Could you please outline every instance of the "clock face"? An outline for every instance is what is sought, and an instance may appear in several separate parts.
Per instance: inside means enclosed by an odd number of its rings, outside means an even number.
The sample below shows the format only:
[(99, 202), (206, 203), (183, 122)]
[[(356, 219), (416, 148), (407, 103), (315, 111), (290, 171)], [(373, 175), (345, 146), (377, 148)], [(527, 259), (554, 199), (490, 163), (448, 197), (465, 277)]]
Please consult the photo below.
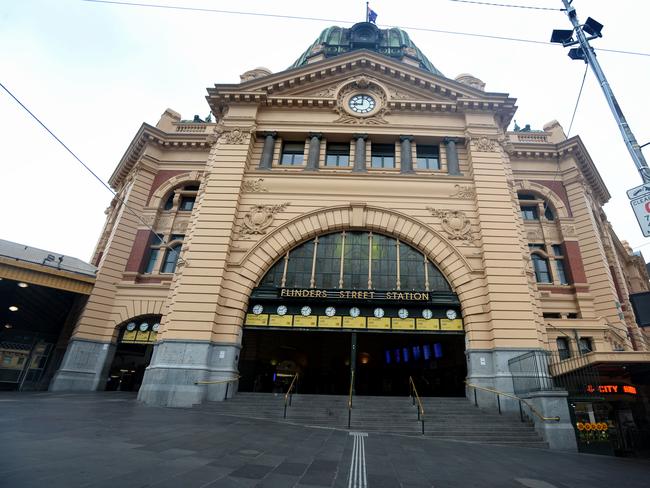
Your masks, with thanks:
[(126, 328), (128, 331), (132, 331), (135, 330), (136, 326), (137, 325), (133, 322), (132, 322), (128, 324)]
[(422, 317), (427, 320), (432, 318), (433, 314), (431, 310), (429, 309), (424, 309), (422, 312)]
[(335, 307), (331, 306), (330, 306), (326, 308), (325, 313), (327, 316), (331, 317), (335, 315), (336, 311)]
[(407, 309), (403, 308), (401, 308), (400, 310), (399, 308), (398, 314), (399, 318), (403, 319), (407, 318), (409, 314)]
[(149, 325), (148, 323), (141, 323), (139, 327), (140, 331), (144, 332), (145, 331), (148, 329)]
[(158, 323), (154, 323), (152, 327), (152, 329), (154, 332), (158, 332), (159, 330), (160, 324)]
[(253, 313), (257, 315), (258, 315), (262, 313), (264, 309), (262, 305), (260, 304), (256, 304), (253, 308)]
[(281, 305), (277, 307), (277, 314), (283, 316), (281, 315), (285, 315), (287, 312), (287, 308), (285, 305)]
[(362, 94), (351, 97), (348, 103), (349, 107), (352, 111), (356, 113), (365, 114), (371, 112), (375, 108), (376, 104), (374, 98), (368, 95)]
[(374, 312), (374, 316), (377, 318), (382, 318), (384, 315), (384, 311), (382, 308), (378, 307), (379, 308), (375, 308)]
[(455, 310), (451, 309), (450, 309), (446, 311), (446, 316), (449, 320), (453, 320), (457, 318), (457, 313)]
[(309, 316), (311, 313), (311, 308), (308, 306), (303, 306), (301, 310), (301, 314), (304, 316)]
[(355, 307), (352, 307), (349, 312), (350, 316), (353, 317), (357, 317), (360, 315), (360, 311), (359, 308)]

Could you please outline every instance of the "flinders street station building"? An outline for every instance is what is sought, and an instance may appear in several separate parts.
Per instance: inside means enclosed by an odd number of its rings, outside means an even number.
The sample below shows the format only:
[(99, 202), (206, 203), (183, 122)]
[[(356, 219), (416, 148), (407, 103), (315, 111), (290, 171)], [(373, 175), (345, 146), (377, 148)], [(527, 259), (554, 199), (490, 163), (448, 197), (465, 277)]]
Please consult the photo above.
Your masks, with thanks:
[(284, 395), (290, 389), (304, 395), (409, 396), (415, 387), (420, 397), (463, 397), (482, 408), (527, 415), (552, 449), (596, 449), (601, 441), (617, 449), (637, 443), (649, 429), (650, 337), (637, 322), (629, 296), (649, 291), (645, 262), (614, 234), (602, 207), (611, 197), (580, 137), (568, 138), (555, 120), (537, 131), (527, 127), (509, 131), (517, 106), (510, 94), (487, 91), (485, 83), (470, 73), (447, 78), (399, 28), (383, 29), (365, 21), (348, 28), (328, 27), (288, 69), (274, 74), (263, 67), (245, 71), (239, 83), (220, 83), (206, 89), (211, 118), (183, 120), (176, 111), (167, 108), (154, 126), (144, 122), (116, 167), (109, 183), (116, 191), (91, 263), (96, 269), (94, 285), (63, 338), (61, 357), (51, 363), (51, 391), (132, 390), (145, 405), (188, 407), (249, 393)]

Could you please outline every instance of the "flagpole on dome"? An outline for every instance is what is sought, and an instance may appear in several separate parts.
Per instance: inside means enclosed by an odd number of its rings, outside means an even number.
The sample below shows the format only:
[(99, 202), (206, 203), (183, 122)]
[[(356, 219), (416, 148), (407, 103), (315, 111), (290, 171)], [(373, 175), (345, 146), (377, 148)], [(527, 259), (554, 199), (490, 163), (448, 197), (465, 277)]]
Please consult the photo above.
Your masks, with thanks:
[(366, 4), (365, 21), (368, 22), (369, 20), (369, 3), (367, 0)]

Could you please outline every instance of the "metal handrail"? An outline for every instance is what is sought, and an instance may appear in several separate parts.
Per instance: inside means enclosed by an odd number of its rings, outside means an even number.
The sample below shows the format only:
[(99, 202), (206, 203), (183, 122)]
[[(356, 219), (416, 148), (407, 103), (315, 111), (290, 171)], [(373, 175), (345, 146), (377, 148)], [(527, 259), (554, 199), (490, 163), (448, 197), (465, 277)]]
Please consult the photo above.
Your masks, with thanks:
[(348, 402), (348, 429), (350, 429), (351, 425), (351, 414), (353, 403), (353, 396), (354, 374), (354, 369), (351, 373)]
[(292, 396), (292, 390), (293, 390), (299, 375), (300, 374), (296, 373), (293, 378), (287, 391), (284, 397), (284, 411), (283, 418), (287, 419), (286, 418), (287, 410), (287, 406), (291, 406)]
[(526, 405), (534, 415), (543, 421), (551, 421), (560, 422), (560, 416), (552, 417), (546, 417), (539, 412), (530, 402), (517, 396), (494, 389), (491, 388), (478, 386), (465, 381), (465, 384), (469, 387), (474, 389), (474, 401), (476, 406), (478, 406), (476, 391), (481, 390), (489, 392), (497, 395), (497, 402), (499, 414), (501, 414), (500, 396), (502, 396), (516, 400), (519, 402), (520, 417), (523, 423), (524, 417), (522, 403)]
[(415, 406), (415, 402), (417, 399), (418, 407), (418, 421), (421, 421), (422, 427), (422, 434), (424, 435), (425, 432), (424, 427), (424, 408), (419, 395), (416, 388), (413, 378), (409, 375), (409, 386), (411, 394), (410, 395), (413, 401), (413, 405)]
[(227, 401), (229, 387), (230, 383), (231, 383), (240, 379), (242, 375), (236, 375), (236, 376), (228, 379), (222, 380), (203, 380), (194, 382), (195, 385), (221, 384), (226, 383), (226, 389), (223, 401)]

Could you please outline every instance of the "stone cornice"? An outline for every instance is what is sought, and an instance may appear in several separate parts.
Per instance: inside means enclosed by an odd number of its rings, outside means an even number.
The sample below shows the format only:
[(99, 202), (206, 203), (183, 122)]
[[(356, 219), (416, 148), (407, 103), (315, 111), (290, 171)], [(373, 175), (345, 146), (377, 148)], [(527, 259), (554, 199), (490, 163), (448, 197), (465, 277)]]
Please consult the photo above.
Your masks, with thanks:
[(185, 150), (201, 150), (205, 151), (209, 150), (210, 144), (208, 141), (208, 135), (212, 133), (211, 128), (217, 124), (199, 124), (201, 131), (195, 130), (189, 131), (183, 130), (195, 124), (177, 124), (177, 133), (168, 133), (146, 123), (143, 123), (130, 144), (110, 178), (108, 183), (116, 190), (142, 156), (145, 148), (149, 143), (163, 148), (172, 149), (181, 148)]

